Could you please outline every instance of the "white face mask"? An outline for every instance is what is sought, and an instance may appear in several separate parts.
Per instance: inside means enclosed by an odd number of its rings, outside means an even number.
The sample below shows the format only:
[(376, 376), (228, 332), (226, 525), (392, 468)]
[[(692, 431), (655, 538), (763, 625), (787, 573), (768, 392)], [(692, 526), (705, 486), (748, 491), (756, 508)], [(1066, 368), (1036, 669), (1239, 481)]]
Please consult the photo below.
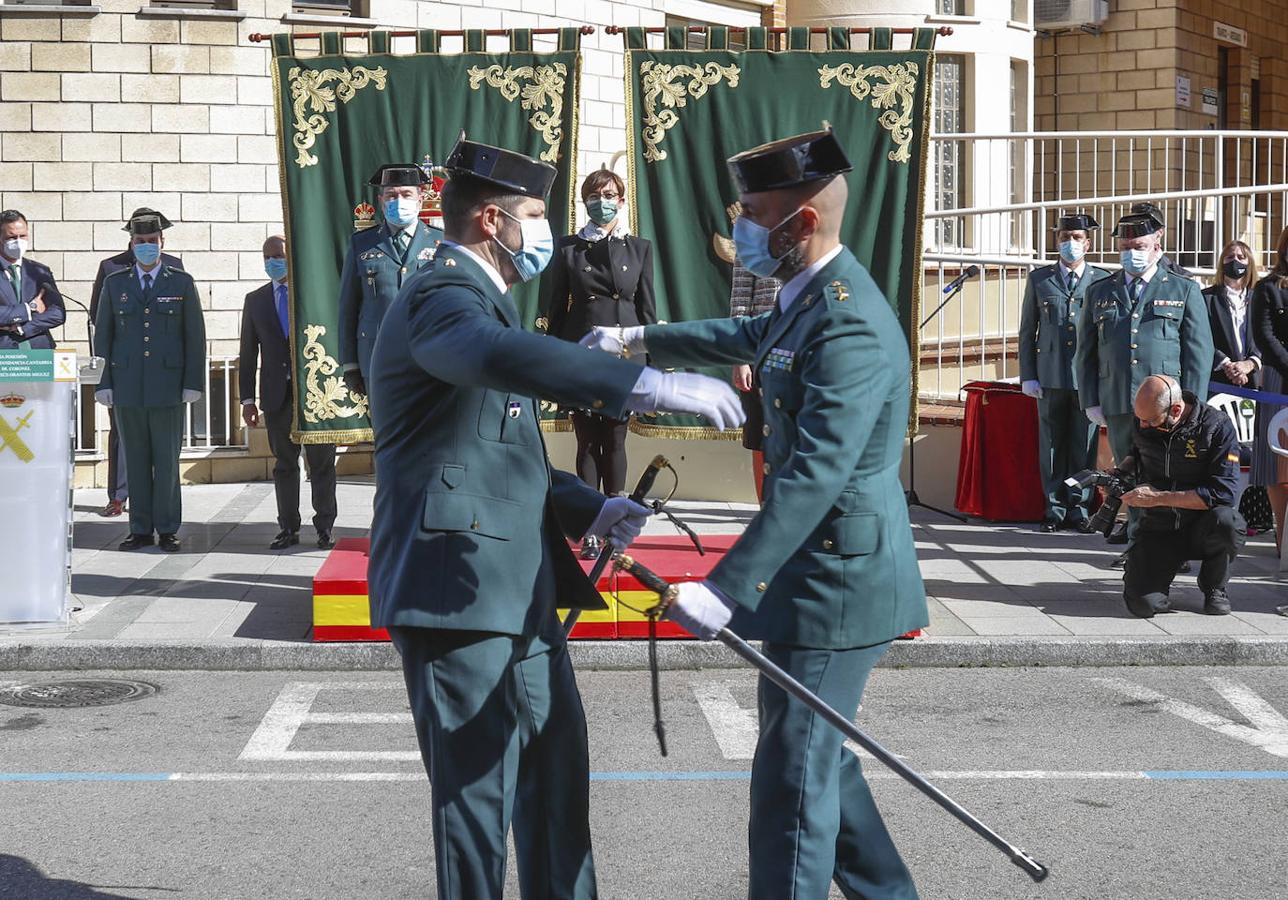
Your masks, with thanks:
[(11, 238), (5, 240), (2, 245), (3, 251), (3, 255), (8, 259), (14, 261), (20, 261), (27, 251), (28, 245), (28, 241), (24, 238)]

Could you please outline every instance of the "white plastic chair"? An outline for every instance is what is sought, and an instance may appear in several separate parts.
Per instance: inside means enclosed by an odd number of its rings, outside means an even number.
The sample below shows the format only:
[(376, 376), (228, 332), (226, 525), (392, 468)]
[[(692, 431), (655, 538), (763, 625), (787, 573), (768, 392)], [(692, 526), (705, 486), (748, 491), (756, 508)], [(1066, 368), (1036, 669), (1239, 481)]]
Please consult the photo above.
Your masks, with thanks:
[[(1288, 457), (1288, 448), (1284, 447), (1283, 439), (1285, 430), (1288, 430), (1288, 408), (1284, 408), (1275, 414), (1268, 423), (1267, 440), (1270, 448), (1276, 455)], [(1284, 540), (1281, 545), (1279, 568), (1280, 574), (1288, 570), (1288, 540)]]
[[(1209, 405), (1224, 412), (1230, 419), (1240, 443), (1250, 445), (1255, 441), (1255, 425), (1256, 405), (1254, 401), (1228, 394), (1214, 394), (1208, 400)], [(1238, 509), (1242, 494), (1250, 482), (1250, 467), (1240, 467), (1240, 473), (1233, 502), (1234, 508)]]

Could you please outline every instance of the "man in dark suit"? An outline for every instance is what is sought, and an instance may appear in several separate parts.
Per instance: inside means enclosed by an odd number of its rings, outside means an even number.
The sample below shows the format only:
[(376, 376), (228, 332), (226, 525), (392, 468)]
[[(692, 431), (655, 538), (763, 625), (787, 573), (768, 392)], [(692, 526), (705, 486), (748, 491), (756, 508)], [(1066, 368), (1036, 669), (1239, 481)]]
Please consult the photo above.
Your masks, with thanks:
[[(257, 426), (262, 412), (270, 447), (277, 460), (273, 471), (280, 532), (269, 546), (279, 550), (299, 543), (301, 520), (299, 506), (300, 482), (299, 459), (301, 446), (292, 440), (293, 402), (286, 246), (285, 237), (274, 235), (263, 244), (264, 266), (270, 282), (246, 295), (241, 326), (239, 375), (244, 421), (249, 429)], [(336, 517), (336, 488), (335, 445), (331, 444), (308, 444), (304, 447), (312, 493), (312, 503), (318, 548), (333, 548), (332, 528)], [(257, 363), (259, 360), (259, 392), (254, 388)]]
[[(128, 488), (127, 466), (114, 408), (109, 408), (108, 464), (107, 489), (109, 500), (99, 514), (105, 517), (119, 517), (123, 512), (129, 495)], [(90, 322), (96, 322), (100, 294), (107, 275), (132, 267), (135, 263), (131, 245), (124, 252), (101, 260), (92, 289), (89, 304)], [(131, 214), (130, 219), (140, 216), (152, 215), (157, 217), (163, 230), (171, 227), (172, 223), (165, 216), (153, 209), (140, 207)], [(179, 270), (183, 270), (182, 262), (178, 257), (163, 252), (160, 258), (162, 265)], [(128, 220), (121, 230), (129, 232)], [(91, 346), (91, 352), (101, 355)]]
[(432, 263), (404, 287), (387, 312), (370, 363), (377, 482), (369, 573), (372, 626), (388, 628), (400, 655), (422, 755), (429, 775), (439, 898), (501, 898), (512, 820), (522, 896), (589, 900), (597, 895), (588, 821), (589, 766), (585, 719), (555, 605), (602, 609), (602, 600), (573, 557), (566, 540), (594, 533), (624, 547), (638, 533), (649, 511), (626, 498), (606, 498), (568, 473), (551, 470), (538, 420), (538, 397), (620, 418), (628, 411), (685, 411), (709, 416), (716, 428), (737, 426), (743, 417), (733, 389), (716, 379), (685, 372), (663, 373), (525, 330), (508, 287), (536, 277), (554, 254), (545, 201), (556, 174), (555, 167), (515, 153), (462, 139), (447, 159), (449, 179), (442, 200), (446, 237)]
[(49, 267), (25, 257), (29, 244), (28, 221), (17, 209), (0, 212), (0, 349), (51, 349), (56, 345), (50, 330), (63, 324), (65, 317), (64, 305)]

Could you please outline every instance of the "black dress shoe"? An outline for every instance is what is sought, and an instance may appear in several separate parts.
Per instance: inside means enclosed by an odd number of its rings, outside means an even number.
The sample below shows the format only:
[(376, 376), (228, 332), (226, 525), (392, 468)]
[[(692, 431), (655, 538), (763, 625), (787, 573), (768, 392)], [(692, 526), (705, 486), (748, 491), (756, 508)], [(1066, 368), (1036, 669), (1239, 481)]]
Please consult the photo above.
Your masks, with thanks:
[(1063, 526), (1083, 534), (1090, 534), (1093, 530), (1090, 523), (1090, 518), (1066, 518)]
[(278, 550), (299, 544), (299, 536), (297, 531), (282, 530), (275, 538), (270, 545), (270, 549)]
[(317, 548), (327, 550), (335, 548), (335, 542), (329, 529), (320, 529), (317, 534)]
[(1125, 569), (1127, 558), (1127, 553), (1125, 552), (1118, 556), (1110, 563), (1110, 567), (1114, 569)]
[(1113, 545), (1128, 544), (1127, 523), (1118, 523), (1115, 527), (1107, 539), (1107, 543)]
[(119, 545), (119, 550), (124, 551), (130, 551), (155, 544), (153, 534), (135, 534), (133, 533)]
[(1205, 593), (1204, 613), (1208, 615), (1229, 615), (1231, 611), (1230, 601), (1225, 589), (1217, 588)]
[(158, 542), (160, 548), (163, 552), (172, 553), (177, 552), (181, 549), (181, 544), (175, 533), (168, 533), (166, 534), (160, 534)]
[(1056, 532), (1060, 524), (1054, 520), (1049, 519), (1042, 522), (1038, 530), (1042, 533), (1052, 533)]

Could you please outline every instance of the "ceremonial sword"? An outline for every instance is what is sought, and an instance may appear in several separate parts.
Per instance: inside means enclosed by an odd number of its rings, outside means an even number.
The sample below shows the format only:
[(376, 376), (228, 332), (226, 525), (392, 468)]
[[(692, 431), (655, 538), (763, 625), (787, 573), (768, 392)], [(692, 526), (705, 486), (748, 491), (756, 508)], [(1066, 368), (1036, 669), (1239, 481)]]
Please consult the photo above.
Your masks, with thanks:
[[(1049, 869), (1021, 849), (1010, 843), (868, 735), (844, 716), (728, 628), (724, 626), (717, 634), (716, 638), (761, 672), (763, 676), (804, 703), (841, 733), (861, 746), (897, 774), (1003, 853), (1036, 882), (1042, 882), (1049, 874)], [(649, 590), (658, 594), (661, 600), (650, 612), (650, 619), (665, 615), (679, 590), (626, 554), (617, 556), (616, 566), (632, 575)], [(658, 711), (660, 702), (655, 689), (654, 706)], [(654, 727), (661, 733), (660, 714)]]

